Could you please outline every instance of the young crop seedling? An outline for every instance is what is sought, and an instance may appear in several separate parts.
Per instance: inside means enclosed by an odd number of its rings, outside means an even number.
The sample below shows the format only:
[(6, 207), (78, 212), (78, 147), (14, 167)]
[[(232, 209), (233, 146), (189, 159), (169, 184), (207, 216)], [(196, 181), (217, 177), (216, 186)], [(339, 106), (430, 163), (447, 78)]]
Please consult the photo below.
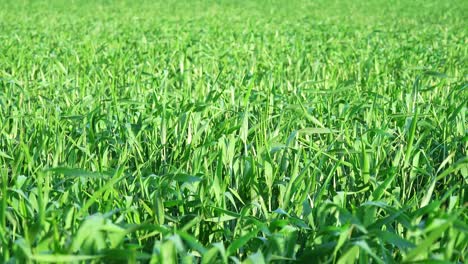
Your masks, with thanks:
[(203, 0), (129, 1), (0, 0), (0, 263), (467, 263), (468, 242), (467, 75), (467, 1), (409, 1)]

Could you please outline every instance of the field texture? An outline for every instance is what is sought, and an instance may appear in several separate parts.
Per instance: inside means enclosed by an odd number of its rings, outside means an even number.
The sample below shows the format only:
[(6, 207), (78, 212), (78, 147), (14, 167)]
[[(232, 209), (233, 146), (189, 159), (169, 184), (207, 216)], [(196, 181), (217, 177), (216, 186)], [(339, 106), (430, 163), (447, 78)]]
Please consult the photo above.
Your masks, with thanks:
[(309, 263), (387, 263), (400, 262), (462, 263), (468, 261), (468, 166), (467, 151), (468, 1), (243, 1), (225, 0), (161, 1), (4, 1), (0, 3), (0, 262), (17, 263), (73, 262), (82, 263), (287, 263), (294, 261)]

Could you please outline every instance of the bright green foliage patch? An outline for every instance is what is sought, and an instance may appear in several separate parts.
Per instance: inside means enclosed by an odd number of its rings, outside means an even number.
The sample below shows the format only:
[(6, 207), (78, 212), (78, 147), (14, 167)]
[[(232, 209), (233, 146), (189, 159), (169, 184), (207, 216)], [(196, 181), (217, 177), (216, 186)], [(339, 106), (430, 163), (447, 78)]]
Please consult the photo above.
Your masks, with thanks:
[(167, 263), (287, 263), (291, 261), (341, 263), (382, 263), (424, 261), (467, 262), (468, 243), (467, 74), (467, 1), (233, 1), (229, 0), (161, 1), (54, 1), (0, 1), (0, 262)]

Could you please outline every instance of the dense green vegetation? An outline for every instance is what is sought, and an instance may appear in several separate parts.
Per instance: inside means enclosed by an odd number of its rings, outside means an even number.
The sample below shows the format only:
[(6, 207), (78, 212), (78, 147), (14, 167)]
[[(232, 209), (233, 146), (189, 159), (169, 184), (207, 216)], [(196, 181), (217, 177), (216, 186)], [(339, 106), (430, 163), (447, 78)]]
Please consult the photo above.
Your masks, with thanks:
[(432, 261), (464, 263), (468, 249), (467, 68), (467, 1), (228, 1), (54, 1), (0, 1), (0, 262), (173, 263), (264, 263), (273, 262), (382, 263)]

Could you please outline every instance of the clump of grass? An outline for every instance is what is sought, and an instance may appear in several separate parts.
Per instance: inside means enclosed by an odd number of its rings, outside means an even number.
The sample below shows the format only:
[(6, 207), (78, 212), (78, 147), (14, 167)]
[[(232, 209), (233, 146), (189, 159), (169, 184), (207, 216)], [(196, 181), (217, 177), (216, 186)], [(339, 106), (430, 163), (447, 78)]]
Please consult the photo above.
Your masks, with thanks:
[(117, 3), (102, 1), (5, 2), (0, 14), (0, 262), (151, 263), (259, 263), (300, 261), (304, 262), (367, 263), (465, 261), (468, 243), (467, 194), (468, 170), (466, 124), (466, 24), (463, 20), (467, 7), (464, 1), (404, 3), (301, 1), (167, 1), (163, 3), (122, 1)]

